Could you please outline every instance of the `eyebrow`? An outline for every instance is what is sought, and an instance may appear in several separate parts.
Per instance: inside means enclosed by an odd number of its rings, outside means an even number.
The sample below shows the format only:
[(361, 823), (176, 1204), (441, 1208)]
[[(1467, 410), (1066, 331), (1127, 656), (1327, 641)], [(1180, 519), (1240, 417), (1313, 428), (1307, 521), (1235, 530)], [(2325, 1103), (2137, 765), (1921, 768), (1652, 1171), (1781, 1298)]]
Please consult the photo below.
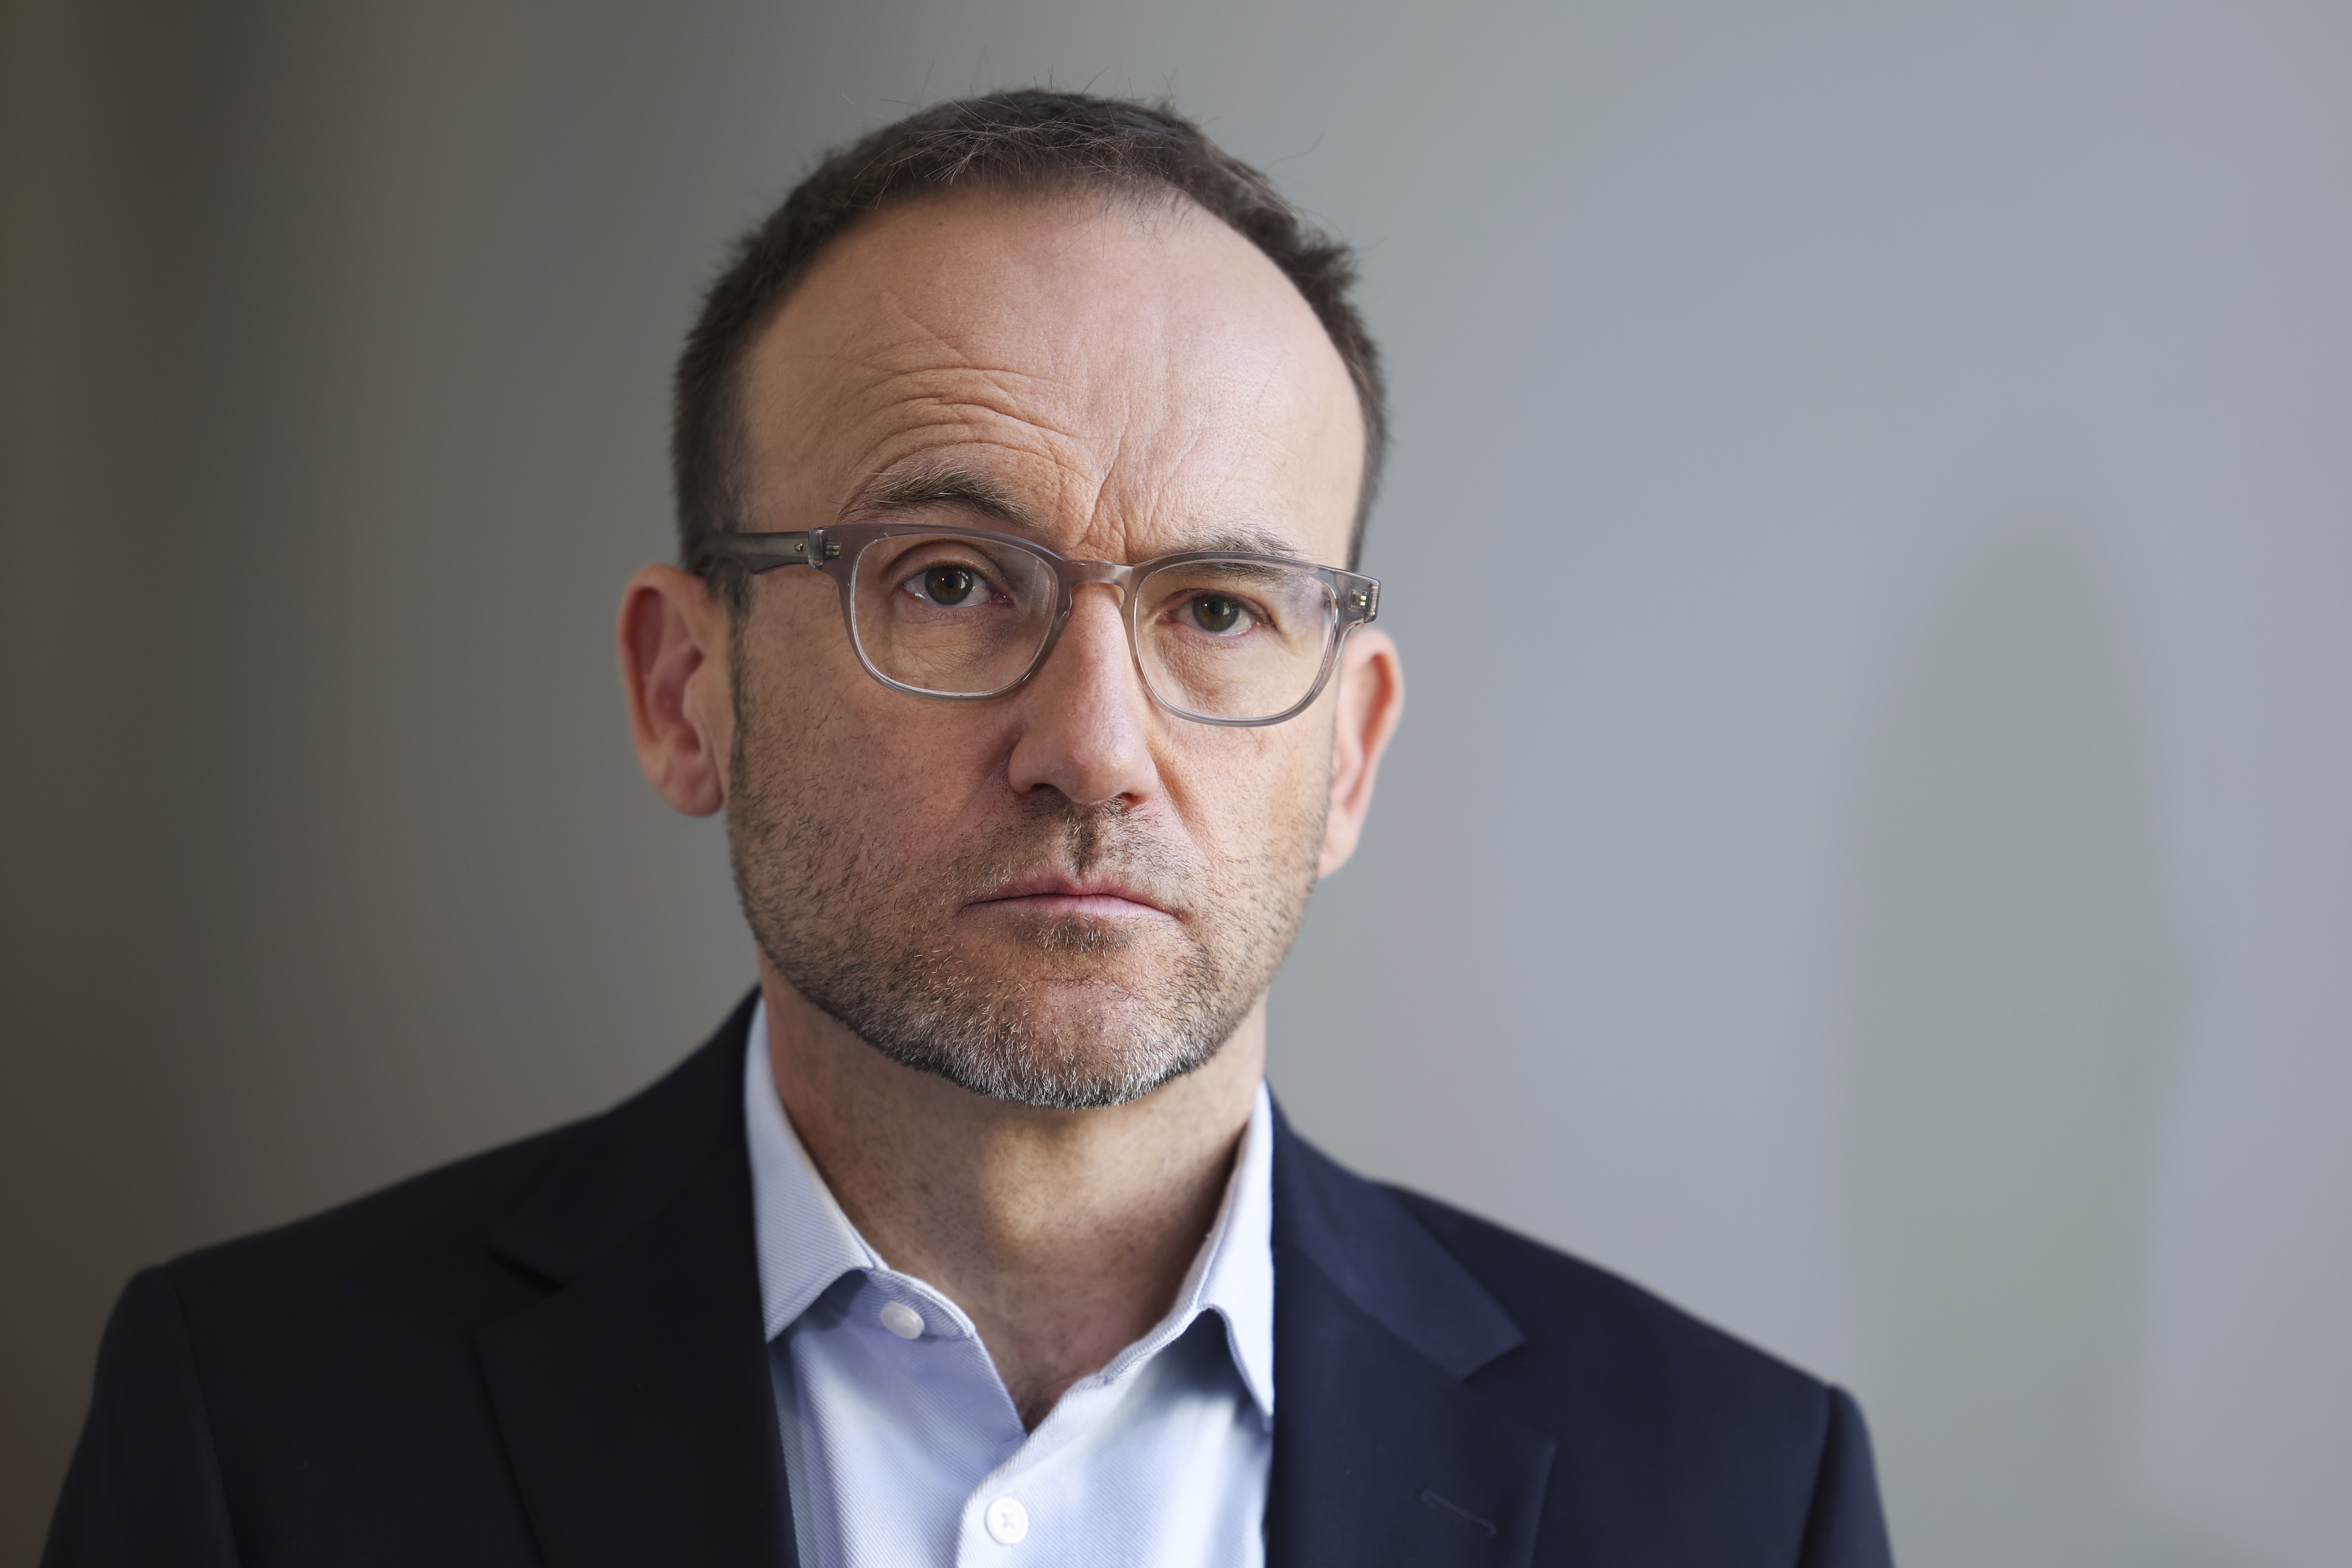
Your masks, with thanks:
[(1045, 527), (1034, 512), (998, 480), (982, 471), (959, 464), (933, 459), (878, 473), (843, 510), (840, 521), (848, 523), (879, 521), (900, 512), (942, 506), (958, 507), (1024, 531), (1043, 533)]
[[(903, 512), (945, 507), (960, 508), (1012, 529), (1041, 536), (1050, 531), (1042, 518), (1001, 481), (981, 470), (950, 460), (929, 459), (881, 470), (843, 510), (839, 521), (844, 523), (879, 521)], [(1184, 542), (1180, 551), (1260, 554), (1304, 563), (1308, 559), (1298, 548), (1274, 531), (1250, 523), (1234, 523)]]
[(1265, 555), (1305, 563), (1308, 558), (1297, 547), (1275, 533), (1252, 525), (1233, 525), (1221, 531), (1204, 535), (1184, 546), (1185, 551), (1212, 552)]

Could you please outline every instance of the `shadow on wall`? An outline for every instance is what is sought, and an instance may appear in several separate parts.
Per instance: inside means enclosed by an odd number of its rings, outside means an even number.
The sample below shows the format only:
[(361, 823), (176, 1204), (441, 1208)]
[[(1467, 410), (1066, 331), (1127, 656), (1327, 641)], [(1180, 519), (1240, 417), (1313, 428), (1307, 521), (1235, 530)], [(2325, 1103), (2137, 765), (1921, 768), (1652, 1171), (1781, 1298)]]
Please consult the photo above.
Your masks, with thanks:
[(1899, 671), (1880, 726), (1861, 813), (1849, 1116), (1849, 1183), (1869, 1402), (1899, 1558), (1907, 1568), (2166, 1563), (2200, 1568), (2243, 1561), (2174, 1526), (2136, 1484), (2133, 1424), (2161, 1121), (2177, 1067), (2186, 999), (2178, 945), (2166, 916), (2139, 704), (2116, 611), (2083, 541), (2053, 528), (2013, 534), (1982, 554), (1950, 588)]

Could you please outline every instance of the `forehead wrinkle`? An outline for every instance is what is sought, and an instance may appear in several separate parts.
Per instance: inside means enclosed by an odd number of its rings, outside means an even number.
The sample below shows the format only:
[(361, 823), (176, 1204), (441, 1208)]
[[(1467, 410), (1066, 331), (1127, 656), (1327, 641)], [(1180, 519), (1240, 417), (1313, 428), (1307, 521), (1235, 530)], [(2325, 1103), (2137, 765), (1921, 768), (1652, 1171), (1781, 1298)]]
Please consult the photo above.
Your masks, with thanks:
[[(1287, 447), (1245, 417), (1152, 422), (1150, 430), (1137, 431), (1132, 416), (1097, 435), (1064, 429), (1031, 409), (1013, 411), (919, 387), (866, 411), (866, 420), (899, 414), (874, 444), (882, 448), (835, 515), (839, 521), (868, 521), (932, 504), (965, 507), (1016, 529), (1045, 537), (1067, 533), (1062, 547), (1080, 557), (1131, 560), (1187, 550), (1229, 550), (1311, 561), (1292, 529), (1269, 526), (1268, 518), (1289, 519), (1294, 510), (1257, 492), (1250, 473), (1236, 470), (1226, 446)], [(976, 462), (954, 450), (977, 447), (1003, 453), (997, 462)]]
[[(976, 386), (966, 377), (980, 374), (975, 366), (905, 376), (915, 384), (873, 400), (854, 419), (869, 430), (864, 479), (845, 507), (845, 515), (872, 500), (876, 510), (896, 510), (928, 500), (962, 500), (993, 515), (1023, 519), (1042, 530), (1051, 519), (1083, 534), (1097, 531), (1103, 522), (1104, 488), (1112, 471), (1123, 466), (1135, 416), (1108, 418), (1097, 428), (1076, 428), (1055, 416), (1055, 400), (1026, 396), (985, 375)], [(918, 482), (905, 498), (889, 494), (899, 479), (919, 475), (926, 463), (941, 469), (960, 467), (984, 482), (966, 486), (964, 495), (924, 497)], [(940, 448), (973, 446), (1001, 448), (1019, 466), (1013, 473), (961, 460)], [(928, 384), (944, 377), (964, 383), (952, 388)], [(1013, 373), (1023, 379), (1057, 382)]]
[[(969, 363), (954, 365), (894, 366), (871, 358), (861, 363), (876, 374), (857, 391), (854, 400), (859, 406), (839, 409), (841, 425), (891, 426), (909, 410), (937, 409), (949, 415), (926, 421), (929, 426), (958, 424), (979, 429), (997, 422), (1031, 430), (1075, 444), (1099, 444), (1105, 437), (1066, 425), (1057, 405), (1074, 401), (1067, 383), (1048, 374)], [(874, 438), (887, 441), (900, 433), (894, 429)]]
[[(1073, 505), (1072, 484), (1098, 488), (1088, 449), (1100, 440), (1061, 429), (1045, 421), (936, 395), (919, 393), (868, 413), (866, 419), (884, 425), (862, 443), (867, 455), (859, 467), (865, 474), (849, 504), (869, 492), (877, 480), (918, 472), (924, 463), (973, 474), (1043, 528), (1048, 517), (1066, 518), (1087, 510), (1086, 504)], [(1002, 452), (1009, 462), (975, 464), (957, 454), (974, 447)], [(1041, 488), (1036, 470), (1041, 467), (1052, 473), (1052, 482)], [(890, 418), (910, 411), (921, 418)], [(1038, 500), (1041, 490), (1051, 491), (1050, 499)]]
[(931, 505), (960, 505), (980, 512), (999, 523), (1030, 531), (1045, 532), (1045, 525), (1012, 489), (982, 468), (939, 454), (920, 454), (890, 464), (870, 476), (842, 511), (844, 521), (859, 521)]
[[(1005, 400), (998, 411), (1028, 423), (1045, 424), (1038, 411), (1019, 406), (1024, 395), (1040, 387), (1073, 405), (1072, 413), (1103, 413), (1104, 392), (1112, 392), (1126, 413), (1113, 417), (1131, 425), (1139, 405), (1165, 404), (1165, 395), (1139, 397), (1136, 389), (1146, 386), (1162, 394), (1185, 379), (1184, 371), (1194, 357), (1168, 328), (1171, 312), (1164, 289), (1149, 300), (1129, 299), (1108, 315), (1056, 321), (1050, 305), (1013, 295), (992, 300), (991, 314), (981, 322), (940, 329), (924, 320), (899, 289), (887, 289), (878, 295), (888, 322), (901, 330), (895, 341), (876, 345), (860, 357), (887, 374), (970, 373), (993, 387)], [(1107, 351), (1122, 359), (1139, 360), (1108, 379), (1083, 370)], [(1248, 395), (1261, 404), (1279, 370), (1267, 364), (1249, 379), (1256, 383)], [(1156, 320), (1160, 330), (1132, 333), (1120, 331), (1139, 315)], [(906, 358), (928, 346), (951, 363)], [(1090, 438), (1076, 430), (1058, 431), (1074, 439)], [(1045, 368), (1027, 368), (1018, 362), (1025, 358)]]
[[(895, 291), (887, 297), (893, 321), (908, 335), (893, 343), (875, 346), (859, 355), (861, 366), (876, 376), (866, 393), (881, 392), (879, 415), (891, 404), (927, 400), (958, 405), (1089, 448), (1087, 464), (1071, 464), (1066, 454), (1054, 454), (1066, 468), (1093, 469), (1098, 489), (1128, 465), (1131, 445), (1161, 446), (1160, 437), (1181, 430), (1187, 452), (1201, 447), (1211, 431), (1262, 442), (1264, 414), (1282, 411), (1285, 364), (1262, 360), (1239, 374), (1213, 374), (1204, 386), (1182, 345), (1164, 341), (1124, 344), (1130, 355), (1139, 348), (1149, 363), (1112, 376), (1071, 376), (1063, 363), (1074, 345), (1050, 342), (1026, 344), (1053, 368), (1039, 371), (1006, 362), (1003, 350), (982, 356), (919, 318)], [(1188, 418), (1165, 395), (1189, 381), (1196, 406)], [(918, 383), (910, 392), (885, 391), (887, 383), (903, 378)]]
[[(1123, 430), (1114, 460), (1100, 476), (1086, 536), (1103, 539), (1107, 554), (1129, 560), (1189, 551), (1209, 550), (1270, 555), (1307, 563), (1318, 558), (1300, 531), (1308, 525), (1310, 513), (1285, 501), (1279, 484), (1269, 491), (1265, 475), (1236, 460), (1236, 448), (1271, 447), (1288, 456), (1287, 446), (1243, 418), (1172, 421), (1139, 434)], [(1126, 544), (1122, 551), (1109, 547), (1114, 539)]]
[(971, 383), (987, 389), (1009, 405), (1042, 394), (1054, 397), (1067, 396), (1071, 388), (1066, 378), (1055, 374), (979, 360), (967, 355), (951, 364), (919, 359), (881, 346), (855, 357), (852, 363), (872, 374), (865, 388), (870, 391), (904, 380), (940, 384), (951, 390), (927, 394), (935, 396), (965, 396), (989, 406), (988, 401), (974, 395)]
[(961, 392), (919, 392), (901, 401), (906, 404), (928, 403), (978, 411), (995, 419), (1079, 447), (1098, 446), (1106, 437), (1066, 426), (1046, 416), (1045, 412), (1032, 405), (1016, 405), (1015, 399), (1008, 394), (1003, 405)]
[(879, 299), (887, 319), (911, 331), (918, 340), (930, 343), (952, 356), (961, 364), (970, 364), (969, 356), (950, 337), (928, 324), (908, 308), (901, 292), (893, 287), (880, 290)]
[(1063, 536), (1062, 549), (1085, 532), (1071, 521), (1085, 514), (1084, 503), (1075, 504), (1074, 487), (1087, 483), (1049, 442), (1024, 443), (1004, 439), (1007, 431), (976, 432), (961, 424), (936, 428), (945, 437), (869, 461), (863, 479), (839, 513), (839, 521), (871, 521), (930, 506), (962, 506), (1046, 542)]
[[(1164, 457), (1144, 460), (1169, 475), (1188, 474), (1197, 493), (1188, 499), (1148, 472), (1136, 479), (1116, 471), (1106, 474), (1102, 488), (1106, 500), (1098, 504), (1129, 513), (1128, 531), (1139, 525), (1185, 541), (1178, 549), (1229, 550), (1304, 560), (1311, 558), (1293, 534), (1265, 519), (1294, 519), (1293, 508), (1251, 504), (1250, 491), (1257, 488), (1222, 460), (1222, 448), (1234, 443), (1262, 445), (1269, 438), (1241, 420), (1188, 423), (1180, 432), (1166, 432), (1175, 444)], [(1120, 506), (1119, 491), (1133, 494), (1135, 504)], [(1198, 531), (1205, 526), (1221, 530), (1205, 537)]]
[[(866, 237), (877, 249), (861, 258), (855, 244), (834, 258), (841, 310), (811, 319), (816, 352), (791, 354), (801, 408), (783, 422), (823, 438), (807, 452), (835, 476), (825, 489), (870, 493), (874, 478), (930, 447), (999, 448), (976, 464), (1053, 535), (1109, 559), (1213, 545), (1286, 554), (1323, 541), (1340, 477), (1315, 425), (1354, 420), (1352, 391), (1332, 354), (1339, 391), (1319, 385), (1318, 359), (1289, 340), (1304, 333), (1329, 347), (1311, 315), (1295, 332), (1229, 332), (1236, 303), (1180, 278), (1160, 279), (1149, 264), (1159, 253), (1181, 250), (1181, 223), (1162, 232), (1141, 261), (1054, 226), (1042, 247), (983, 247), (977, 270), (928, 233)], [(830, 396), (820, 385), (825, 368), (854, 382)]]
[[(1052, 528), (1001, 479), (982, 467), (952, 456), (930, 453), (900, 459), (872, 474), (842, 513), (842, 521), (866, 521), (932, 505), (965, 506), (1004, 526), (1029, 532), (1050, 535)], [(1245, 517), (1208, 520), (1189, 527), (1181, 521), (1166, 522), (1176, 549), (1154, 552), (1158, 554), (1206, 551), (1269, 555), (1304, 563), (1309, 558), (1284, 535)], [(1087, 530), (1081, 539), (1101, 531)]]
[[(1062, 396), (1076, 390), (1084, 402), (1083, 388), (1075, 388), (1068, 376), (1058, 369), (1034, 370), (1003, 362), (1003, 352), (977, 357), (972, 350), (988, 346), (987, 341), (968, 346), (956, 335), (931, 326), (916, 314), (897, 289), (887, 289), (880, 296), (889, 321), (904, 331), (896, 340), (878, 344), (859, 358), (889, 377), (903, 375), (970, 374), (993, 388), (1011, 405), (1026, 390), (1041, 385)], [(1047, 364), (1055, 366), (1065, 356), (1050, 344), (1031, 343), (1032, 352), (1042, 349)], [(1034, 329), (1019, 312), (1013, 301), (1003, 301), (1001, 313)], [(942, 363), (919, 357), (919, 350), (932, 348), (952, 363)], [(1014, 417), (1028, 418), (1008, 407), (1001, 410)], [(1000, 332), (987, 335), (991, 340), (1005, 336)]]

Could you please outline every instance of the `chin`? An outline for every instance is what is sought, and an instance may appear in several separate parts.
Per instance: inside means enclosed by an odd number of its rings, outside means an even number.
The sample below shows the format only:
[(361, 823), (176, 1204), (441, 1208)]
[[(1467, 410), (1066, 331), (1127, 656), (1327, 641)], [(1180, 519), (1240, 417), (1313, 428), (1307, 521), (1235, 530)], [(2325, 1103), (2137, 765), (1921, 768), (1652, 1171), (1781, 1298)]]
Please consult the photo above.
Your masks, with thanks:
[(1003, 997), (1039, 997), (1061, 994), (1085, 994), (1095, 1007), (1118, 1005), (1108, 994), (1138, 1000), (1193, 989), (1202, 967), (1201, 956), (1187, 943), (1154, 933), (1102, 932), (1097, 922), (1056, 921), (1049, 934), (1038, 932), (1004, 933), (1009, 939), (957, 943), (956, 968), (970, 984)]
[(1143, 1048), (1119, 1048), (1091, 1041), (1059, 1048), (1033, 1041), (992, 1058), (962, 1058), (945, 1073), (951, 1080), (989, 1098), (1040, 1109), (1090, 1110), (1126, 1104), (1146, 1098), (1177, 1078), (1187, 1075), (1214, 1058), (1215, 1047), (1201, 1050), (1172, 1049), (1158, 1041)]
[(1108, 1063), (1127, 1059), (1143, 1043), (1166, 1037), (1170, 1022), (1163, 1015), (1147, 1006), (1128, 988), (1107, 981), (1055, 979), (1034, 983), (1024, 988), (1014, 1036), (1042, 1054), (1064, 1060), (1098, 1059)]
[(1033, 915), (1003, 918), (1000, 936), (1018, 951), (1033, 953), (1089, 954), (1117, 952), (1151, 945), (1154, 933), (1136, 919), (1074, 915)]

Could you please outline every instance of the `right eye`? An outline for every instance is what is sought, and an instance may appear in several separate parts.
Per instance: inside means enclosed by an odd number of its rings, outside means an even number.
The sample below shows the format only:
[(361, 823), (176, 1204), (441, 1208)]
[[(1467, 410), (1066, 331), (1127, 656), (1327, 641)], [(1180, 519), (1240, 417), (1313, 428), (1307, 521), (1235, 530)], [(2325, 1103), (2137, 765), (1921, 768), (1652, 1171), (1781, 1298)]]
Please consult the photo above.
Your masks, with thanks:
[(911, 576), (905, 584), (906, 591), (920, 600), (945, 607), (958, 606), (988, 598), (985, 580), (969, 567), (944, 563), (929, 567)]

